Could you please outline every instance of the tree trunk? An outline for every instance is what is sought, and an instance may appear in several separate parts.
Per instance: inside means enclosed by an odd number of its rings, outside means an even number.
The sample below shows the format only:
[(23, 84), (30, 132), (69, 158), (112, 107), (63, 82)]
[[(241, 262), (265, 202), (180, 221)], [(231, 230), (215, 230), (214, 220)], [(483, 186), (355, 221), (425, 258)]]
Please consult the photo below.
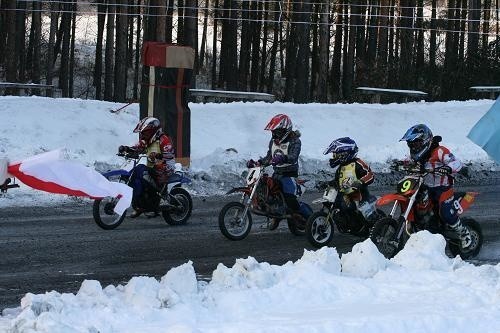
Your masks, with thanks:
[(142, 15), (141, 10), (141, 0), (137, 0), (137, 4), (138, 6), (136, 12), (137, 19), (136, 26), (136, 38), (135, 53), (134, 76), (133, 97), (134, 101), (138, 101), (138, 93), (140, 88), (139, 84), (140, 68), (140, 59), (141, 37), (141, 19)]
[(345, 60), (343, 80), (343, 93), (344, 99), (350, 100), (353, 88), (354, 70), (355, 51), (356, 41), (356, 26), (359, 7), (359, 0), (353, 0), (351, 4), (350, 9), (351, 13), (349, 17), (349, 34), (347, 44), (346, 56)]
[(242, 1), (241, 24), (240, 50), (239, 59), (239, 70), (238, 74), (239, 78), (238, 81), (240, 90), (246, 91), (248, 86), (248, 80), (250, 68), (250, 60), (251, 40), (252, 34), (250, 20), (250, 4), (256, 2), (252, 1)]
[[(55, 43), (58, 21), (59, 3), (55, 2), (51, 2), (51, 9), (50, 13), (51, 21), (49, 35), (49, 41), (47, 50), (46, 71), (46, 85), (52, 85), (53, 77), (53, 71), (55, 60)], [(47, 90), (45, 94), (49, 97), (53, 96), (52, 90)]]
[(424, 40), (424, 29), (423, 20), (424, 16), (423, 10), (424, 4), (424, 0), (417, 0), (417, 15), (416, 26), (418, 30), (416, 32), (417, 36), (416, 55), (417, 53), (416, 59), (416, 63), (415, 67), (416, 71), (417, 85), (420, 89), (419, 84), (420, 80), (417, 80), (422, 77), (424, 68), (425, 61)]
[(278, 47), (280, 40), (280, 27), (279, 20), (281, 13), (279, 9), (279, 4), (273, 3), (274, 13), (273, 37), (273, 41), (270, 53), (269, 75), (267, 83), (267, 92), (272, 93), (273, 91), (275, 74), (277, 55), (278, 51)]
[(127, 7), (126, 9), (127, 0), (118, 0), (116, 8), (116, 41), (115, 56), (114, 79), (114, 101), (118, 102), (122, 102), (126, 101), (127, 79), (127, 59), (126, 55), (127, 51)]
[(16, 15), (16, 52), (15, 54), (18, 58), (18, 79), (21, 83), (26, 81), (26, 52), (25, 43), (26, 21), (26, 17), (27, 1), (17, 1), (17, 11), (15, 11)]
[(431, 18), (430, 29), (430, 35), (429, 58), (429, 64), (432, 72), (436, 65), (436, 61), (437, 39), (437, 31), (436, 33), (437, 27), (437, 0), (432, 0)]
[(210, 1), (209, 0), (205, 0), (205, 7), (203, 13), (204, 13), (202, 38), (200, 50), (199, 63), (199, 69), (205, 67), (205, 56), (207, 45), (208, 22), (209, 9), (209, 5)]
[(487, 55), (488, 49), (488, 39), (490, 32), (490, 26), (489, 22), (491, 17), (491, 7), (492, 3), (491, 0), (484, 0), (484, 14), (483, 29), (482, 44), (483, 54)]
[[(32, 24), (33, 28), (33, 52), (32, 71), (31, 81), (34, 83), (40, 84), (41, 70), (41, 8), (41, 2), (37, 1), (33, 1), (33, 20)], [(37, 89), (35, 94), (39, 95), (40, 93)]]
[(185, 21), (184, 20), (184, 8), (185, 4), (184, 0), (176, 0), (178, 1), (177, 12), (178, 20), (177, 39), (176, 39), (178, 44), (183, 44), (184, 42), (184, 31), (185, 33), (184, 25)]
[(480, 11), (481, 7), (480, 0), (469, 0), (468, 31), (468, 53), (467, 57), (469, 62), (474, 62), (477, 58), (479, 46)]
[(266, 73), (267, 55), (268, 38), (269, 28), (269, 23), (268, 25), (269, 17), (270, 1), (265, 1), (264, 3), (263, 20), (264, 24), (263, 25), (263, 34), (262, 32), (263, 38), (262, 42), (261, 61), (260, 73), (259, 84), (259, 91), (265, 91), (265, 77)]
[(377, 62), (376, 66), (377, 70), (377, 74), (376, 79), (380, 84), (381, 87), (386, 87), (388, 78), (387, 74), (388, 68), (387, 69), (388, 49), (388, 34), (389, 16), (389, 12), (390, 0), (381, 0), (380, 15), (378, 25), (378, 37), (379, 43), (378, 47)]
[(320, 12), (319, 25), (320, 23), (319, 32), (320, 37), (319, 40), (319, 62), (318, 81), (318, 85), (317, 92), (318, 102), (323, 103), (328, 103), (328, 84), (329, 62), (329, 51), (330, 39), (329, 22), (330, 8), (328, 0), (323, 0), (320, 8)]
[[(192, 47), (195, 51), (195, 58), (193, 71), (195, 74), (198, 70), (198, 22), (197, 18), (198, 16), (198, 0), (185, 0), (186, 7), (185, 12), (185, 22), (184, 45)], [(191, 82), (191, 87), (194, 88), (197, 81), (193, 79)]]
[(340, 99), (341, 68), (342, 58), (342, 39), (343, 33), (342, 33), (344, 21), (343, 18), (343, 10), (344, 6), (340, 3), (336, 7), (336, 11), (337, 15), (335, 23), (335, 36), (333, 56), (331, 70), (330, 81), (333, 100), (336, 101)]
[(72, 16), (71, 11), (72, 7), (72, 3), (67, 2), (62, 5), (63, 11), (60, 29), (62, 32), (61, 55), (61, 59), (59, 75), (59, 87), (61, 90), (62, 97), (70, 97), (69, 84), (69, 71), (70, 53), (71, 31), (71, 24)]
[(69, 72), (69, 78), (68, 87), (69, 97), (74, 98), (74, 82), (75, 60), (75, 49), (76, 27), (76, 20), (77, 4), (76, 0), (75, 0), (71, 6), (72, 7), (71, 22), (72, 20), (71, 27), (71, 34), (70, 49)]
[(250, 84), (250, 91), (256, 91), (258, 85), (260, 70), (259, 72), (260, 52), (261, 31), (262, 9), (262, 1), (252, 3), (252, 8), (254, 8), (253, 15), (254, 19), (252, 23), (252, 51)]
[(112, 101), (113, 97), (113, 91), (114, 61), (113, 57), (114, 53), (114, 42), (115, 38), (114, 34), (115, 26), (115, 0), (108, 0), (107, 11), (106, 39), (105, 50), (105, 71), (104, 100), (108, 101)]
[(237, 90), (238, 88), (237, 76), (234, 74), (238, 72), (237, 61), (237, 16), (238, 10), (236, 2), (231, 0), (224, 0), (223, 5), (224, 10), (223, 15), (224, 19), (222, 25), (221, 59), (220, 68), (221, 77), (220, 86), (230, 90)]
[(212, 54), (211, 79), (211, 86), (214, 90), (217, 86), (217, 51), (218, 47), (217, 46), (218, 24), (218, 17), (219, 13), (218, 10), (219, 4), (219, 0), (214, 0), (214, 18), (213, 23)]
[[(7, 82), (12, 82), (14, 83), (18, 81), (17, 70), (18, 57), (14, 56), (16, 51), (16, 1), (12, 0), (7, 2), (6, 7), (7, 10), (6, 15), (6, 20), (7, 34), (6, 38), (7, 42), (5, 50), (6, 50), (6, 78)], [(6, 95), (17, 95), (19, 89), (9, 88), (5, 90)]]
[(95, 56), (94, 74), (93, 78), (93, 82), (95, 89), (95, 97), (98, 101), (102, 99), (102, 59), (103, 41), (104, 29), (106, 17), (105, 10), (106, 12), (106, 6), (104, 2), (98, 4), (97, 8), (98, 12), (97, 21), (97, 36)]
[(412, 64), (414, 45), (414, 35), (411, 29), (413, 25), (414, 8), (415, 0), (400, 0), (401, 15), (402, 15), (400, 22), (401, 50), (399, 73), (399, 81), (401, 88), (407, 89), (412, 87), (414, 83), (414, 69)]

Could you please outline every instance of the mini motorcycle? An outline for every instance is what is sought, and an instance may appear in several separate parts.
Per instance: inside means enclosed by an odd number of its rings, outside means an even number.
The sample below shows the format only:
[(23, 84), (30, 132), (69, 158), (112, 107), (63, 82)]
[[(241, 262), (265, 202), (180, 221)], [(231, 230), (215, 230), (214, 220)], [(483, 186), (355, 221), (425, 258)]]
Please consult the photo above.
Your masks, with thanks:
[[(185, 224), (188, 220), (192, 212), (192, 200), (191, 195), (181, 186), (191, 181), (180, 171), (176, 171), (160, 189), (153, 180), (145, 186), (143, 193), (140, 199), (142, 207), (146, 210), (144, 214), (148, 217), (156, 217), (161, 213), (164, 220), (171, 225), (178, 225)], [(126, 216), (126, 210), (121, 216), (113, 211), (118, 199), (110, 197), (104, 198), (95, 200), (93, 206), (93, 216), (97, 225), (106, 230), (115, 229), (121, 224)], [(132, 153), (126, 153), (117, 155), (126, 158), (126, 161), (133, 160), (133, 168), (129, 171), (121, 169), (109, 171), (102, 174), (110, 181), (122, 182), (130, 186), (130, 182), (136, 166), (145, 155), (139, 155)]]
[[(394, 204), (389, 216), (376, 221), (371, 231), (370, 238), (384, 256), (391, 259), (402, 249), (412, 233), (424, 230), (441, 234), (446, 240), (449, 250), (453, 256), (459, 255), (464, 259), (474, 258), (480, 251), (483, 241), (482, 229), (478, 222), (471, 218), (461, 218), (461, 223), (469, 230), (472, 242), (468, 248), (462, 248), (460, 236), (439, 217), (439, 213), (430, 200), (427, 186), (424, 183), (424, 176), (433, 172), (422, 170), (419, 165), (410, 165), (406, 166), (395, 164), (390, 168), (399, 171), (404, 171), (408, 174), (400, 180), (397, 185), (396, 193), (385, 195), (378, 199), (377, 206)], [(474, 192), (455, 192), (453, 200), (453, 207), (460, 216), (472, 205), (478, 193)]]
[[(241, 193), (241, 200), (230, 202), (223, 207), (219, 215), (218, 221), (220, 230), (224, 236), (231, 240), (242, 240), (249, 234), (252, 224), (252, 214), (268, 217), (268, 224), (271, 218), (287, 220), (289, 230), (296, 235), (304, 235), (305, 226), (295, 214), (291, 214), (288, 209), (281, 188), (280, 183), (265, 173), (265, 166), (256, 166), (258, 167), (249, 168), (245, 187), (236, 187), (227, 192), (226, 194)], [(301, 196), (305, 188), (303, 185), (305, 181), (301, 180), (296, 180), (297, 184), (297, 196)], [(299, 204), (306, 205), (308, 210), (311, 210), (309, 206), (303, 202)]]
[[(334, 226), (336, 226), (338, 231), (343, 234), (349, 234), (365, 238), (369, 237), (370, 230), (373, 225), (373, 221), (384, 216), (384, 212), (380, 210), (375, 210), (375, 197), (373, 197), (360, 206), (356, 204), (356, 209), (346, 209), (341, 207), (336, 201), (338, 195), (343, 195), (343, 200), (347, 200), (347, 204), (359, 202), (360, 198), (359, 192), (354, 192), (348, 195), (340, 194), (334, 187), (328, 186), (325, 191), (322, 198), (317, 199), (312, 202), (314, 204), (322, 204), (321, 210), (314, 213), (309, 217), (306, 226), (306, 233), (308, 241), (317, 248), (327, 245), (332, 241), (334, 233)], [(375, 213), (373, 219), (367, 220), (364, 216), (368, 216)]]

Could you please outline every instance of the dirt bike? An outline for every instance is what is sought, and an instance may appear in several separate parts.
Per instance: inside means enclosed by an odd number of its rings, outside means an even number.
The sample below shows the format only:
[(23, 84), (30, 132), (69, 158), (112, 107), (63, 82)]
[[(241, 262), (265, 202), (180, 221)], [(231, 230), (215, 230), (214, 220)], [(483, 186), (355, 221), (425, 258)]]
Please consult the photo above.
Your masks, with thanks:
[[(429, 197), (428, 188), (424, 183), (424, 177), (434, 172), (424, 170), (418, 165), (395, 165), (390, 168), (397, 171), (403, 171), (407, 174), (397, 184), (396, 193), (385, 195), (378, 199), (377, 206), (393, 205), (390, 215), (377, 221), (372, 228), (370, 238), (384, 256), (390, 258), (396, 255), (404, 246), (411, 234), (423, 230), (427, 230), (433, 233), (439, 233), (445, 238), (449, 250), (453, 256), (459, 255), (464, 259), (474, 258), (480, 251), (483, 241), (482, 229), (478, 222), (471, 218), (461, 218), (461, 223), (469, 230), (472, 242), (468, 248), (462, 248), (460, 237), (456, 231), (452, 229), (439, 217), (439, 213)], [(478, 194), (477, 192), (455, 192), (453, 200), (454, 209), (460, 215), (470, 207)]]
[[(144, 214), (148, 217), (156, 217), (161, 213), (164, 220), (171, 225), (178, 225), (185, 224), (188, 220), (192, 212), (192, 200), (191, 195), (181, 186), (191, 181), (180, 171), (176, 171), (173, 175), (169, 176), (168, 181), (159, 188), (153, 179), (146, 185), (140, 199), (140, 206), (145, 209)], [(126, 216), (126, 210), (121, 216), (113, 211), (118, 199), (110, 197), (104, 198), (95, 200), (93, 206), (93, 216), (97, 225), (106, 230), (115, 229), (122, 223)], [(133, 168), (129, 171), (121, 169), (109, 171), (102, 173), (104, 177), (111, 181), (121, 182), (131, 186), (132, 177), (141, 159), (147, 157), (144, 155), (139, 155), (132, 153), (117, 154), (127, 161), (133, 160)]]
[[(327, 245), (332, 241), (334, 233), (334, 225), (340, 233), (354, 235), (359, 237), (368, 238), (374, 220), (385, 216), (384, 212), (380, 210), (375, 210), (375, 196), (370, 198), (358, 207), (357, 203), (355, 209), (350, 209), (342, 208), (336, 201), (338, 195), (343, 195), (345, 200), (353, 204), (361, 199), (359, 191), (354, 192), (348, 195), (340, 194), (334, 187), (328, 186), (325, 191), (322, 197), (313, 201), (312, 204), (322, 204), (321, 210), (314, 213), (309, 217), (306, 226), (306, 233), (308, 241), (317, 248)], [(368, 216), (371, 214), (376, 214), (368, 220), (364, 216)]]
[[(265, 166), (257, 166), (252, 168), (249, 168), (245, 187), (237, 187), (230, 190), (226, 194), (242, 193), (240, 201), (236, 201), (230, 202), (223, 207), (219, 215), (218, 221), (220, 230), (224, 236), (231, 240), (242, 240), (249, 234), (252, 224), (252, 214), (263, 216), (267, 218), (269, 226), (270, 219), (286, 219), (287, 221), (289, 230), (295, 235), (304, 235), (305, 223), (303, 223), (303, 218), (289, 212), (285, 200), (281, 187), (280, 182), (269, 176), (265, 171)], [(303, 185), (305, 181), (301, 180), (296, 180), (297, 184), (297, 196), (301, 196), (305, 188)], [(310, 207), (306, 204), (301, 202), (301, 205), (306, 205), (310, 211)]]

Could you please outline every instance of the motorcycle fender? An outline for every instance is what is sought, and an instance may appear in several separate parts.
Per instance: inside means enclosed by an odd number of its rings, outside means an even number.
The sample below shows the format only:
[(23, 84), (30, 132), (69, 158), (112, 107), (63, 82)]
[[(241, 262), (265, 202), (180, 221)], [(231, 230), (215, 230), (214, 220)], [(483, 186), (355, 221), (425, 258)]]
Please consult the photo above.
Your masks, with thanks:
[(476, 192), (466, 192), (464, 195), (459, 198), (458, 199), (458, 207), (459, 205), (458, 213), (461, 214), (465, 211), (472, 205), (475, 200), (475, 197), (480, 193)]
[(237, 187), (232, 189), (225, 193), (228, 194), (226, 195), (239, 192), (243, 192), (249, 194), (250, 194), (251, 191), (250, 190), (248, 187)]
[(102, 173), (103, 176), (108, 179), (111, 178), (119, 176), (129, 176), (131, 172), (126, 170), (120, 169), (117, 170), (113, 170), (106, 172)]
[(391, 204), (395, 201), (399, 201), (403, 203), (408, 201), (408, 199), (406, 197), (399, 194), (388, 194), (379, 198), (376, 202), (376, 206), (384, 206), (390, 204)]

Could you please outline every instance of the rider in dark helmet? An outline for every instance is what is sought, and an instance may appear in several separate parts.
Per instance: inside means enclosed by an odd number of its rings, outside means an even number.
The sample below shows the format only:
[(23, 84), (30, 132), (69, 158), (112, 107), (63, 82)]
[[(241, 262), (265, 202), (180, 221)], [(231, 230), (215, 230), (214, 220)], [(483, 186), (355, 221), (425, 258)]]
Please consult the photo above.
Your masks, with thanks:
[[(361, 200), (354, 203), (367, 220), (373, 219), (375, 216), (374, 197), (369, 195), (368, 187), (374, 180), (374, 175), (369, 166), (361, 159), (357, 157), (358, 147), (355, 141), (348, 137), (343, 137), (334, 140), (323, 153), (325, 155), (331, 153), (333, 158), (329, 159), (330, 167), (337, 168), (334, 180), (328, 183), (343, 194), (348, 195), (359, 192), (361, 196)], [(344, 203), (343, 196), (338, 195), (337, 198), (337, 203), (347, 208)]]
[(135, 167), (131, 182), (133, 189), (133, 195), (132, 206), (134, 210), (130, 217), (138, 217), (145, 209), (140, 206), (139, 202), (145, 186), (153, 180), (156, 185), (161, 186), (167, 182), (168, 178), (175, 170), (175, 157), (172, 139), (163, 132), (159, 120), (153, 117), (144, 117), (136, 126), (133, 132), (139, 134), (139, 142), (132, 147), (124, 146), (119, 146), (119, 153), (132, 152), (139, 154), (147, 154), (147, 165), (139, 164)]
[[(248, 161), (247, 166), (252, 167), (259, 165), (267, 165), (271, 164), (273, 167), (273, 178), (280, 182), (286, 204), (291, 211), (297, 221), (304, 226), (307, 219), (311, 213), (306, 205), (301, 205), (297, 199), (297, 184), (293, 178), (297, 177), (299, 167), (298, 160), (301, 149), (300, 131), (293, 131), (291, 118), (284, 114), (278, 114), (273, 117), (266, 126), (265, 129), (271, 131), (272, 135), (266, 156), (256, 161), (252, 160)], [(273, 230), (279, 226), (279, 219), (272, 219), (268, 229)]]
[(453, 179), (452, 175), (458, 173), (462, 168), (462, 163), (451, 153), (449, 149), (441, 145), (442, 136), (434, 136), (429, 128), (423, 124), (417, 124), (408, 129), (400, 141), (406, 141), (410, 151), (410, 156), (413, 161), (419, 164), (426, 170), (431, 172), (424, 178), (424, 184), (428, 186), (430, 198), (439, 209), (440, 218), (447, 223), (449, 227), (457, 232), (461, 239), (462, 248), (468, 248), (471, 244), (471, 236), (469, 230), (461, 222), (453, 203), (454, 196)]

